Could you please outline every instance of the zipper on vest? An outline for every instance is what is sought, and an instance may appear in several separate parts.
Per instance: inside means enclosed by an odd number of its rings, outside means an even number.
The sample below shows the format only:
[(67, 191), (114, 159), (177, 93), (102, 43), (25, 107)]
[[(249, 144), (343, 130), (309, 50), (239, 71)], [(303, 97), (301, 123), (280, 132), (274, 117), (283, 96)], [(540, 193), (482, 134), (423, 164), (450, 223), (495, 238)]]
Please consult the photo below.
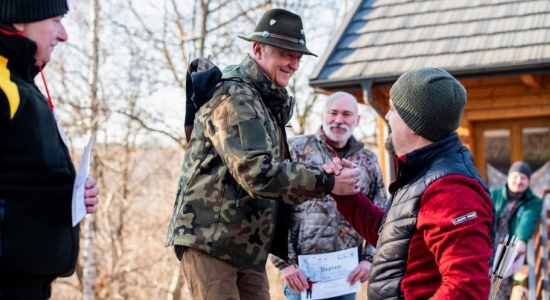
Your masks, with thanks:
[(393, 203), (394, 195), (392, 194), (388, 200), (386, 204), (384, 215), (382, 220), (378, 231), (378, 235), (380, 235), (385, 225), (387, 218), (388, 213)]

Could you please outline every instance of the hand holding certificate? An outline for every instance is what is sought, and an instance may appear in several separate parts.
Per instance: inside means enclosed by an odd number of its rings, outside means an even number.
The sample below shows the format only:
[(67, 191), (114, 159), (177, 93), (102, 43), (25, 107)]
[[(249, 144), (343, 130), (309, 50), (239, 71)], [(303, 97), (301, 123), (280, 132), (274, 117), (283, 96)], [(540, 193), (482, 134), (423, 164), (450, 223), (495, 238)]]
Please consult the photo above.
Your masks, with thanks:
[[(95, 185), (95, 180), (87, 177), (88, 173), (90, 156), (92, 145), (95, 139), (96, 134), (93, 133), (83, 153), (76, 176), (73, 188), (72, 205), (72, 225), (75, 226), (80, 222), (86, 213), (95, 213), (95, 204), (97, 204), (97, 196), (99, 191)], [(88, 184), (92, 186), (86, 186), (87, 180), (90, 180)], [(85, 191), (89, 191), (87, 196)], [(92, 203), (86, 203), (87, 200)], [(91, 205), (93, 209), (89, 208)]]
[(352, 286), (348, 281), (350, 274), (355, 270), (359, 263), (358, 252), (357, 247), (339, 251), (322, 254), (298, 255), (298, 263), (304, 275), (307, 279), (308, 287), (305, 292), (302, 292), (302, 299), (323, 299), (358, 292), (361, 288), (361, 282), (357, 281)]

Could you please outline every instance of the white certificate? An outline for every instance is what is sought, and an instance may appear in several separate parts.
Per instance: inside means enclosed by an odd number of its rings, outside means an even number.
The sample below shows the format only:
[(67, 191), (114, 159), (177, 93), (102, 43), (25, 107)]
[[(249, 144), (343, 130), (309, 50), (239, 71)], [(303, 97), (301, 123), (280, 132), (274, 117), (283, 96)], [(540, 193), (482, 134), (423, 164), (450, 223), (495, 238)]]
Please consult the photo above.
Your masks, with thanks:
[(361, 282), (359, 281), (352, 286), (347, 280), (352, 271), (359, 265), (358, 251), (357, 247), (348, 249), (330, 253), (305, 255), (298, 255), (298, 263), (301, 270), (308, 281), (308, 289), (300, 295), (302, 300), (311, 299), (323, 299), (358, 292), (361, 288)]
[(83, 152), (82, 156), (76, 176), (73, 188), (72, 201), (72, 223), (73, 227), (77, 225), (82, 219), (86, 214), (86, 206), (84, 200), (85, 184), (87, 177), (88, 173), (90, 156), (92, 145), (95, 139), (96, 133), (93, 133), (88, 143)]

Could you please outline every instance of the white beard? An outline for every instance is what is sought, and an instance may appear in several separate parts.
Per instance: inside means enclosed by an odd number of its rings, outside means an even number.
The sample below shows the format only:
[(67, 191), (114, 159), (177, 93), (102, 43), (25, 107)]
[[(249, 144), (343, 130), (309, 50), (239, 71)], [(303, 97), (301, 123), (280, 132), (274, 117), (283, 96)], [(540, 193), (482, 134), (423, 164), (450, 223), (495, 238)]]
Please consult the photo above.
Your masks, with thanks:
[[(353, 128), (351, 128), (344, 124), (336, 125), (330, 125), (323, 123), (323, 128), (327, 137), (333, 142), (341, 143), (342, 142), (347, 142), (348, 140), (351, 136), (353, 132)], [(337, 135), (332, 132), (332, 128), (336, 128), (345, 129), (346, 131), (345, 133), (341, 135)]]

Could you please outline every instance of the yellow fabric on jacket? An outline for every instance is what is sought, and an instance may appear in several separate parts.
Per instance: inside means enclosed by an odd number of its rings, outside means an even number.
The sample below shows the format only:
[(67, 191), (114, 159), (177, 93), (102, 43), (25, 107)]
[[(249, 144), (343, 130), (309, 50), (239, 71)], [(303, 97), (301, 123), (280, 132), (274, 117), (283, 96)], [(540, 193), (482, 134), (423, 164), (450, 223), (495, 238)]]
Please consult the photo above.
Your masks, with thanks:
[(10, 76), (10, 72), (7, 67), (8, 59), (0, 55), (0, 88), (6, 96), (9, 104), (10, 110), (10, 119), (14, 119), (13, 118), (19, 106), (20, 102), (20, 98), (19, 93), (17, 87), (15, 83), (11, 81)]

